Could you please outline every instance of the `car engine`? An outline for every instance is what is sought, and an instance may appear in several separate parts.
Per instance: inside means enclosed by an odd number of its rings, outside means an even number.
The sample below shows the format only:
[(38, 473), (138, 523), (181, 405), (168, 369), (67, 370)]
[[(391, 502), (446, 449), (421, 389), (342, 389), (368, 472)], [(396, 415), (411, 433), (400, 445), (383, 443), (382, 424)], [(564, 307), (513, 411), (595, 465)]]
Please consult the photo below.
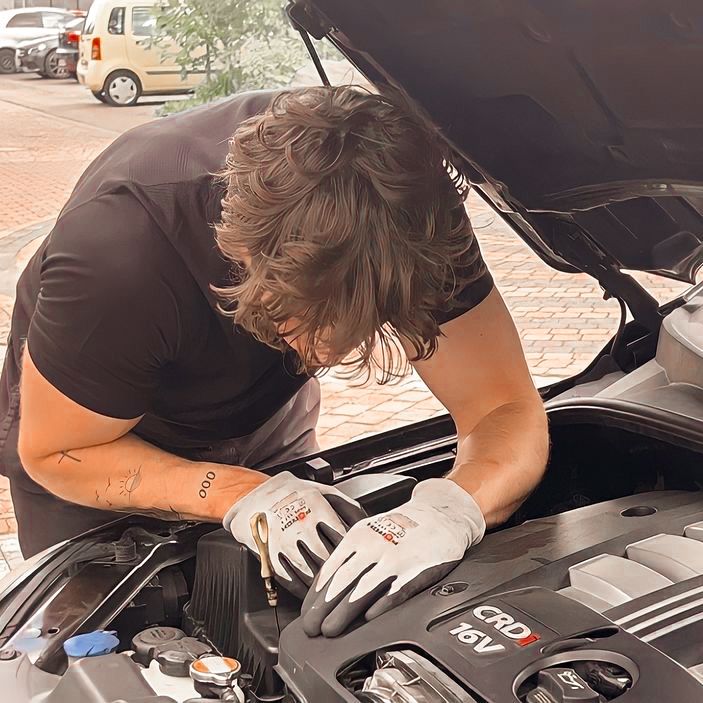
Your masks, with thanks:
[[(338, 639), (307, 638), (297, 617), (300, 603), (282, 592), (276, 612), (268, 605), (256, 560), (222, 530), (193, 525), (174, 527), (169, 535), (131, 526), (119, 541), (121, 564), (97, 555), (106, 545), (92, 545), (91, 562), (68, 566), (62, 586), (22, 626), (12, 631), (0, 650), (0, 686), (12, 703), (180, 703), (213, 700), (298, 702), (436, 703), (630, 703), (657, 701), (703, 702), (703, 498), (698, 491), (663, 490), (620, 498), (533, 520), (488, 535), (444, 581), (370, 623), (360, 622)], [(89, 578), (94, 592), (97, 571), (108, 588), (90, 604), (83, 600), (84, 632), (110, 633), (119, 645), (110, 650), (74, 653), (57, 632), (82, 609), (75, 601)], [(146, 585), (124, 596), (122, 611), (103, 597), (125, 588), (125, 573), (140, 569)], [(148, 560), (164, 549), (171, 563), (154, 579), (144, 575)], [(179, 562), (174, 535), (185, 531), (178, 540), (194, 547), (194, 556)], [(387, 477), (384, 482), (403, 487), (406, 478)], [(68, 614), (67, 595), (75, 600)]]
[(489, 535), (445, 581), (403, 605), (333, 641), (306, 638), (299, 622), (292, 623), (282, 634), (278, 672), (299, 701), (390, 703), (433, 701), (446, 703), (520, 701), (525, 703), (703, 701), (703, 647), (703, 500), (699, 495), (668, 492), (640, 495), (583, 508)]

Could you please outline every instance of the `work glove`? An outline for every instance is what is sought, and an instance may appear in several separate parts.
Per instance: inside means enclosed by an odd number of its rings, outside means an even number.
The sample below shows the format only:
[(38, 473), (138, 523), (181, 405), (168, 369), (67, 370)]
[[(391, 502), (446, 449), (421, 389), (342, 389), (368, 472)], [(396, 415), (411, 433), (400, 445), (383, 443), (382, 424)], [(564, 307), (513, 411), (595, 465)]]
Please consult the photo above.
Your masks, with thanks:
[(471, 495), (450, 479), (427, 479), (416, 486), (409, 501), (394, 510), (364, 519), (353, 526), (320, 570), (304, 601), (302, 610), (304, 631), (310, 636), (323, 635), (329, 637), (340, 635), (362, 612), (368, 621), (396, 606), (448, 574), (463, 557), (467, 549), (481, 540), (485, 532), (485, 520), (481, 510)]
[(234, 504), (224, 517), (223, 525), (239, 541), (260, 557), (252, 532), (251, 519), (256, 513), (264, 513), (268, 526), (268, 550), (271, 566), (278, 583), (298, 597), (303, 598), (321, 565), (325, 561), (351, 525), (366, 515), (358, 503), (333, 487), (297, 478), (291, 472), (282, 472), (269, 479)]

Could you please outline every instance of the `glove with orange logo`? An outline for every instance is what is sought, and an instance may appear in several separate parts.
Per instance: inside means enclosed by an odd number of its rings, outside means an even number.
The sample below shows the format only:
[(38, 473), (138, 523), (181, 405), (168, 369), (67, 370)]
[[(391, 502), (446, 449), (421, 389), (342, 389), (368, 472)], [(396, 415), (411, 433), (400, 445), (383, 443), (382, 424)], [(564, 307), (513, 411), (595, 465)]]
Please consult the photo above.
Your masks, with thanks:
[(265, 513), (268, 525), (268, 548), (272, 567), (278, 583), (299, 597), (303, 598), (320, 567), (351, 526), (366, 515), (359, 504), (334, 487), (297, 478), (291, 472), (282, 472), (267, 480), (232, 506), (223, 519), (224, 526), (240, 542), (259, 555), (251, 530), (250, 519), (257, 513)]
[(463, 557), (467, 549), (481, 540), (485, 532), (485, 520), (480, 508), (470, 494), (449, 479), (430, 479), (417, 484), (409, 501), (392, 511), (361, 520), (352, 527), (322, 567), (303, 604), (303, 626), (309, 637), (321, 634), (331, 637), (339, 635), (363, 612), (367, 621), (396, 606), (448, 574)]

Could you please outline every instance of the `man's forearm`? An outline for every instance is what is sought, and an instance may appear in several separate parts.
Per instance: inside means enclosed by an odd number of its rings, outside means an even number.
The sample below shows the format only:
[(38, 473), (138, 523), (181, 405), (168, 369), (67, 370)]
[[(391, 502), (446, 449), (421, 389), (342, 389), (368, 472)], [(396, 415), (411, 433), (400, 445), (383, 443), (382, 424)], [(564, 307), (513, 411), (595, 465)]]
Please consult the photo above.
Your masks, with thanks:
[(481, 508), (489, 527), (502, 523), (517, 509), (539, 482), (545, 471), (548, 456), (549, 442), (546, 416), (539, 395), (503, 405), (484, 417), (470, 432), (463, 431), (458, 421), (459, 435), (457, 457), (454, 468), (448, 476), (471, 494)]
[(71, 448), (43, 457), (22, 456), (23, 463), (31, 477), (52, 493), (68, 501), (103, 510), (155, 514), (166, 519), (196, 519), (204, 521), (221, 521), (230, 506), (265, 480), (266, 476), (258, 472), (243, 468), (211, 463), (191, 462), (161, 450), (130, 433), (108, 444), (85, 448)]

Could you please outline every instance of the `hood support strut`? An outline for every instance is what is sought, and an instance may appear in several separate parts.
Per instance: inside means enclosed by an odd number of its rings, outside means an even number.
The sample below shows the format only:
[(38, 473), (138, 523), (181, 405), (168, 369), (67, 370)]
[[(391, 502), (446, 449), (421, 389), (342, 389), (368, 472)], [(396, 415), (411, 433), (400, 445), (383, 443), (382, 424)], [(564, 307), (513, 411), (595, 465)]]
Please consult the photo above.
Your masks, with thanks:
[[(563, 219), (552, 231), (553, 236), (544, 238), (553, 250), (568, 261), (578, 261), (581, 270), (596, 279), (606, 292), (606, 298), (613, 297), (625, 303), (636, 320), (651, 332), (658, 334), (662, 319), (662, 315), (658, 301), (639, 284), (634, 278), (620, 270), (616, 262), (606, 253), (601, 250), (583, 230), (573, 223)], [(541, 232), (546, 233), (543, 227)]]

